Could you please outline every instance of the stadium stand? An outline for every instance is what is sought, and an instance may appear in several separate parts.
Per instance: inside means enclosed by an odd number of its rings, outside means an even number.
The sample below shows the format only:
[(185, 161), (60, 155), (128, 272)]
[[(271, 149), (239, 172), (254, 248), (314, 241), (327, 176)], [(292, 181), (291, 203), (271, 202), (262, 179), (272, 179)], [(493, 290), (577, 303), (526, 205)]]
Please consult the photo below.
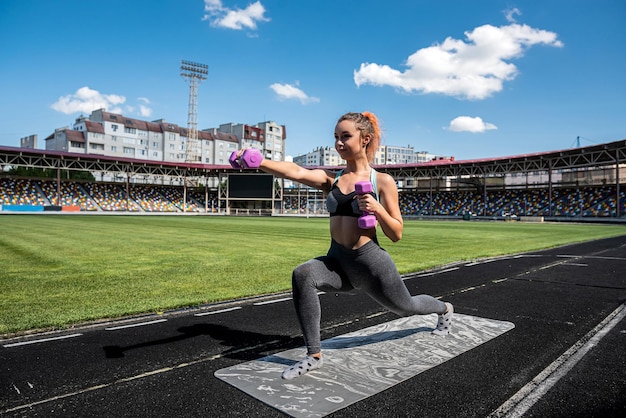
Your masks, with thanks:
[(187, 202), (188, 203), (184, 204), (185, 198), (183, 189), (179, 187), (178, 188), (163, 186), (158, 186), (157, 191), (166, 199), (174, 205), (177, 211), (196, 212), (200, 212), (202, 211), (198, 202), (198, 200), (190, 195), (187, 198)]
[[(509, 190), (494, 190), (481, 193), (466, 191), (450, 191), (428, 192), (400, 191), (399, 202), (403, 216), (413, 217), (434, 216), (460, 217), (468, 213), (490, 217), (525, 216), (601, 218), (615, 217), (617, 213), (616, 186), (598, 186), (600, 187), (553, 188), (551, 201), (548, 188)], [(130, 185), (126, 198), (126, 184), (64, 181), (60, 182), (58, 191), (56, 181), (2, 177), (0, 181), (0, 205), (43, 205), (77, 206), (81, 211), (183, 213), (184, 190), (181, 186)], [(195, 213), (213, 213), (219, 213), (219, 201), (214, 191), (208, 192), (208, 201), (205, 203), (205, 191), (201, 189), (189, 189), (185, 211)], [(308, 197), (289, 194), (287, 189), (282, 202), (282, 214), (324, 214), (322, 204), (312, 208)], [(620, 189), (620, 212), (623, 219), (626, 212), (626, 191)]]
[(46, 198), (51, 204), (61, 206), (77, 206), (86, 211), (97, 211), (97, 205), (85, 190), (81, 184), (76, 182), (60, 182), (59, 190), (57, 190), (57, 182), (50, 180), (42, 180), (40, 183), (41, 188)]
[(285, 196), (283, 200), (283, 205), (285, 213), (292, 214), (299, 214), (306, 213), (307, 205), (307, 201), (306, 197), (290, 196)]
[[(582, 217), (616, 217), (615, 186), (577, 188), (553, 189), (553, 198), (550, 202), (548, 189), (502, 190), (486, 192), (487, 204), (483, 202), (485, 196), (465, 191), (455, 192), (432, 192), (432, 201), (428, 192), (420, 193), (409, 192), (400, 194), (400, 205), (403, 215), (412, 216), (425, 216), (429, 215), (448, 216), (461, 216), (466, 213), (470, 213), (486, 216), (550, 216), (550, 207), (554, 217), (580, 217), (582, 212)], [(626, 205), (626, 193), (620, 189), (621, 216)]]
[(135, 212), (141, 210), (140, 206), (131, 198), (127, 198), (126, 194), (121, 185), (104, 183), (85, 183), (86, 190), (102, 211), (128, 211)]
[(219, 213), (219, 201), (216, 193), (212, 191), (207, 191), (199, 189), (192, 189), (188, 191), (188, 198), (197, 203), (198, 211), (202, 212), (206, 211), (206, 213)]
[(161, 194), (158, 189), (154, 187), (131, 185), (129, 193), (130, 197), (140, 206), (143, 211), (150, 212), (179, 212), (180, 210), (174, 203)]
[[(598, 186), (600, 187), (552, 188), (552, 201), (547, 188), (508, 190), (492, 190), (482, 194), (465, 190), (429, 192), (400, 191), (399, 203), (403, 215), (410, 217), (437, 216), (459, 217), (469, 213), (474, 215), (491, 217), (524, 216), (599, 218), (613, 218), (617, 215), (616, 186)], [(183, 212), (184, 191), (181, 186), (130, 185), (127, 199), (126, 184), (64, 181), (60, 183), (57, 191), (57, 181), (13, 178), (2, 177), (0, 181), (0, 205), (34, 205), (38, 206), (53, 205), (79, 207), (81, 211), (96, 211), (113, 212), (117, 211), (179, 213)], [(185, 212), (202, 213), (219, 213), (219, 201), (214, 191), (208, 192), (208, 201), (205, 203), (205, 191), (201, 189), (188, 189)], [(310, 200), (303, 196), (290, 195), (288, 189), (283, 197), (282, 214), (324, 214), (323, 206), (318, 203), (311, 208)], [(626, 212), (626, 192), (621, 188), (619, 201), (621, 218)]]
[[(115, 158), (92, 154), (77, 154), (61, 151), (48, 151), (0, 146), (0, 208), (1, 212), (22, 211), (50, 211), (61, 210), (89, 212), (176, 213), (184, 212), (226, 214), (262, 214), (325, 215), (323, 194), (300, 185), (275, 182), (274, 196), (269, 199), (244, 198), (230, 194), (229, 181), (234, 171), (231, 166), (148, 161), (131, 158)], [(475, 217), (512, 219), (517, 217), (583, 220), (626, 220), (626, 139), (613, 142), (585, 147), (500, 158), (491, 158), (461, 161), (454, 160), (378, 166), (377, 170), (391, 175), (398, 180), (400, 207), (404, 217)], [(28, 177), (23, 172), (10, 174), (14, 168), (51, 171), (56, 179)], [(100, 180), (89, 181), (77, 176), (73, 181), (60, 175), (73, 170), (91, 174)]]
[(37, 181), (29, 179), (11, 178), (0, 178), (0, 204), (5, 205), (37, 205), (42, 206), (50, 203), (44, 196), (39, 188)]

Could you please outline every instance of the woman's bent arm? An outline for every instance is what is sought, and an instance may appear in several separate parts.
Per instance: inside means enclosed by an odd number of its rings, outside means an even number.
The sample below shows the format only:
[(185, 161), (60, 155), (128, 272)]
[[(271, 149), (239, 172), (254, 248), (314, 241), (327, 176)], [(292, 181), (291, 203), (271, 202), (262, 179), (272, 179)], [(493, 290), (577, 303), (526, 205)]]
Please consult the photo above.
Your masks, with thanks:
[(398, 201), (398, 191), (395, 182), (391, 176), (388, 175), (378, 176), (380, 196), (383, 211), (375, 213), (383, 232), (391, 241), (396, 242), (402, 238), (403, 225), (403, 221)]

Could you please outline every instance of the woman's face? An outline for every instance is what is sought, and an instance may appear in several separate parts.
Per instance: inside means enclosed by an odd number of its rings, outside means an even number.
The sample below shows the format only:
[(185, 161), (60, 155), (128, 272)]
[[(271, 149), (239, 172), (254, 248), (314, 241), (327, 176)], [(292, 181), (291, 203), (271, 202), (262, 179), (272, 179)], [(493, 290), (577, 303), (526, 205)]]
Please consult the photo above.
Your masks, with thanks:
[(335, 147), (340, 156), (344, 159), (348, 159), (352, 156), (361, 152), (365, 153), (365, 148), (366, 142), (361, 136), (361, 132), (357, 129), (354, 121), (347, 120), (343, 120), (336, 125), (334, 136), (335, 138)]

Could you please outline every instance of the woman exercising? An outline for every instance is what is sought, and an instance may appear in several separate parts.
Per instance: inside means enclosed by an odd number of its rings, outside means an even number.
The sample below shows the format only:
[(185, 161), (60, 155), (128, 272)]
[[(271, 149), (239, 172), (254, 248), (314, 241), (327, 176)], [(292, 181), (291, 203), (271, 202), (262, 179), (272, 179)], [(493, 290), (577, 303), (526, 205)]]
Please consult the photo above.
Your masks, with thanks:
[[(360, 288), (386, 309), (401, 316), (422, 315), (434, 313), (439, 314), (437, 326), (432, 332), (437, 335), (449, 334), (453, 310), (453, 306), (428, 295), (411, 296), (389, 254), (379, 246), (376, 235), (376, 225), (366, 229), (359, 227), (358, 218), (366, 212), (374, 216), (384, 234), (394, 243), (402, 238), (403, 222), (398, 202), (398, 191), (394, 180), (390, 175), (376, 172), (371, 166), (380, 142), (380, 131), (377, 118), (372, 112), (348, 113), (339, 118), (334, 133), (336, 150), (346, 162), (346, 167), (338, 172), (321, 169), (308, 169), (290, 162), (274, 161), (246, 155), (246, 150), (240, 151), (231, 158), (231, 163), (257, 167), (275, 176), (292, 180), (323, 191), (327, 194), (327, 208), (330, 214), (330, 227), (331, 243), (327, 255), (310, 260), (295, 268), (292, 276), (293, 296), (295, 307), (308, 354), (304, 359), (285, 369), (282, 374), (282, 379), (292, 379), (323, 366), (320, 336), (321, 310), (318, 291), (331, 292), (345, 292)], [(355, 193), (355, 183), (369, 180), (373, 186), (373, 192), (361, 194)]]

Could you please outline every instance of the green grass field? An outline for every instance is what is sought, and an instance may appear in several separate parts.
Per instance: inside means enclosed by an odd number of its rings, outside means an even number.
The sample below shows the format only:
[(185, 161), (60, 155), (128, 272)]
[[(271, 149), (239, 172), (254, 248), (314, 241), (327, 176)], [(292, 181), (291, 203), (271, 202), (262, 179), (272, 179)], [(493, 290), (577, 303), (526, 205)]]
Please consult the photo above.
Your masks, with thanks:
[[(325, 253), (329, 244), (328, 219), (282, 218), (247, 218), (212, 216), (112, 216), (10, 215), (0, 217), (0, 332), (4, 335), (35, 329), (61, 328), (86, 321), (165, 310), (289, 290), (292, 268), (306, 260)], [(379, 232), (382, 246), (392, 255), (401, 273), (414, 272), (454, 262), (552, 247), (564, 244), (626, 234), (623, 226), (610, 225), (509, 223), (499, 222), (458, 222), (405, 221), (404, 237), (399, 243), (392, 243)]]

